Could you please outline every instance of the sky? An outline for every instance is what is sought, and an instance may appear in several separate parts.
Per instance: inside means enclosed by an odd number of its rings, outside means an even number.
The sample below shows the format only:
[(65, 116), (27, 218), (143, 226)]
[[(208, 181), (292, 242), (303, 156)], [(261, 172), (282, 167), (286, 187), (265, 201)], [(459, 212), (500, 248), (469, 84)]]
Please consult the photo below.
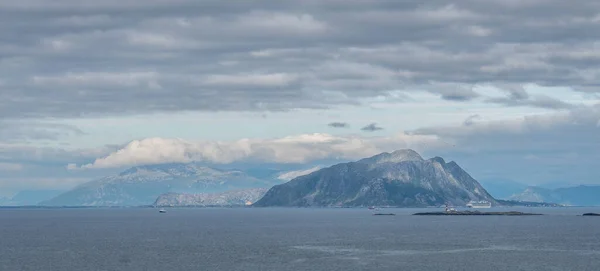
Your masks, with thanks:
[(577, 0), (568, 2), (555, 0), (368, 1), (356, 0), (303, 1), (123, 0), (40, 0), (0, 1), (0, 189), (0, 196), (26, 189), (69, 189), (75, 185), (137, 165), (177, 162), (201, 162), (225, 166), (234, 163), (294, 164), (306, 169), (329, 162), (354, 160), (382, 152), (412, 147), (426, 157), (440, 156), (457, 162), (477, 179), (511, 180), (533, 185), (559, 182), (565, 184), (600, 184), (600, 39), (600, 2)]

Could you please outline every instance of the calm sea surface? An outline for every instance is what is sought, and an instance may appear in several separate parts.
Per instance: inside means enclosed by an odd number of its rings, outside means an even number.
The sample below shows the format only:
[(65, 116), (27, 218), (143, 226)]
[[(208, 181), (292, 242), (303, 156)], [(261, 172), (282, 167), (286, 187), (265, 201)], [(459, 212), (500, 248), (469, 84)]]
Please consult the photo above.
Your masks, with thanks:
[(509, 209), (542, 213), (548, 215), (524, 217), (495, 217), (491, 216), (463, 217), (410, 216), (418, 209), (386, 209), (397, 216), (373, 216), (365, 209), (223, 208), (191, 209), (168, 209), (167, 213), (161, 214), (155, 209), (133, 208), (129, 209), (0, 209), (0, 270), (58, 270), (62, 271), (107, 270), (411, 270), (415, 271), (454, 270), (511, 270), (600, 270), (600, 217), (577, 217), (584, 212), (600, 212), (599, 208), (553, 208)]

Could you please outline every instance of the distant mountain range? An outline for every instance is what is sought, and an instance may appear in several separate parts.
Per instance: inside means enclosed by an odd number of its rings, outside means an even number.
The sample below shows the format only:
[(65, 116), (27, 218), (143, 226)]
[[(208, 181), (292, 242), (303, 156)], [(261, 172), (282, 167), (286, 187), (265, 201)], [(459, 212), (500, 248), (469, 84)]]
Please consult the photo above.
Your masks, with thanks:
[(14, 206), (11, 203), (11, 198), (9, 197), (0, 197), (0, 206)]
[(338, 164), (330, 167), (321, 169), (306, 175), (297, 177), (286, 183), (274, 186), (258, 201), (253, 205), (258, 207), (273, 206), (391, 206), (412, 207), (438, 206), (448, 203), (459, 206), (464, 206), (469, 200), (485, 200), (496, 204), (495, 200), (481, 185), (459, 166), (454, 162), (446, 163), (443, 158), (437, 157), (426, 160), (413, 150), (401, 150), (390, 153), (384, 153), (354, 162)]
[(177, 206), (192, 206), (196, 207), (211, 206), (237, 206), (250, 205), (261, 198), (268, 190), (268, 188), (254, 188), (252, 189), (237, 190), (218, 193), (202, 193), (198, 194), (176, 193), (167, 193), (159, 196), (153, 205), (158, 207)]
[(32, 206), (37, 205), (41, 202), (52, 198), (64, 192), (65, 191), (59, 190), (24, 190), (19, 192), (15, 195), (11, 197), (0, 198), (0, 206)]
[[(390, 153), (383, 153), (353, 162), (337, 164), (329, 167), (310, 165), (278, 165), (272, 164), (232, 165), (227, 169), (193, 163), (176, 163), (133, 167), (115, 175), (102, 178), (80, 185), (69, 191), (39, 190), (22, 191), (10, 198), (0, 198), (0, 206), (40, 205), (45, 206), (138, 206), (154, 204), (158, 206), (201, 206), (246, 205), (251, 202), (255, 206), (393, 206), (410, 207), (439, 206), (447, 203), (457, 206), (464, 206), (469, 200), (486, 200), (495, 204), (508, 205), (549, 206), (534, 202), (556, 203), (570, 205), (600, 205), (600, 186), (582, 186), (569, 188), (551, 189), (525, 186), (516, 182), (503, 180), (486, 180), (481, 184), (454, 162), (447, 162), (439, 157), (424, 159), (414, 150), (400, 150)], [(497, 202), (495, 198), (507, 200)]]
[(586, 186), (582, 185), (580, 186), (563, 188), (553, 189), (549, 189), (538, 187), (528, 187), (523, 191), (510, 197), (511, 200), (537, 202), (549, 202), (575, 206), (600, 206), (600, 186)]
[(282, 181), (275, 179), (266, 180), (255, 178), (242, 171), (234, 170), (221, 170), (191, 163), (187, 164), (169, 164), (142, 166), (133, 167), (115, 176), (110, 176), (86, 183), (40, 204), (51, 206), (130, 206), (149, 205), (154, 203), (160, 195), (171, 192), (193, 194), (220, 193), (235, 190), (255, 188), (268, 188)]
[(529, 186), (515, 181), (504, 179), (483, 179), (478, 182), (495, 198), (498, 199), (507, 199), (516, 194), (520, 193), (526, 189)]

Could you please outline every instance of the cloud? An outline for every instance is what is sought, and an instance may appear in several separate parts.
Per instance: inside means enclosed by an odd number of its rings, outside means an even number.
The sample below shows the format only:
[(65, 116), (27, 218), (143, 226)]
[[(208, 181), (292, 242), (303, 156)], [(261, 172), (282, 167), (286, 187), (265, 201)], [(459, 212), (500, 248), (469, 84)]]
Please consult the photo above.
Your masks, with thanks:
[(45, 76), (35, 76), (31, 79), (35, 85), (62, 87), (74, 86), (77, 87), (131, 87), (155, 85), (157, 74), (154, 72), (129, 72), (123, 73), (101, 72), (94, 72), (72, 73), (69, 72), (63, 75)]
[(257, 74), (235, 75), (210, 75), (202, 81), (204, 84), (213, 85), (239, 87), (284, 87), (292, 83), (297, 80), (297, 76), (292, 74), (278, 73), (271, 74)]
[[(345, 1), (342, 9), (337, 0), (273, 3), (262, 1), (247, 1), (233, 6), (220, 1), (209, 0), (202, 5), (193, 0), (161, 1), (85, 1), (66, 0), (51, 4), (44, 1), (1, 2), (0, 7), (6, 34), (12, 41), (0, 46), (0, 81), (0, 115), (12, 119), (54, 117), (61, 118), (181, 111), (272, 111), (302, 108), (328, 108), (343, 104), (358, 104), (362, 99), (377, 97), (392, 91), (425, 91), (437, 94), (443, 99), (463, 102), (491, 98), (472, 90), (476, 85), (530, 85), (570, 87), (580, 92), (598, 92), (597, 83), (600, 73), (596, 44), (599, 39), (597, 13), (600, 4), (589, 1), (566, 7), (561, 1), (488, 1), (460, 0), (449, 4), (439, 0), (430, 3)], [(527, 97), (521, 90), (513, 89), (508, 100), (491, 100), (498, 105), (566, 109), (569, 105), (543, 96)]]
[[(543, 1), (462, 0), (453, 2), (367, 1), (291, 1), (277, 3), (249, 0), (232, 5), (216, 0), (205, 0), (201, 6), (194, 0), (101, 1), (82, 0), (32, 1), (0, 1), (3, 34), (11, 40), (0, 45), (0, 163), (23, 165), (23, 170), (1, 174), (54, 174), (56, 165), (65, 171), (87, 165), (97, 170), (72, 170), (67, 173), (78, 176), (125, 165), (171, 161), (205, 160), (223, 163), (255, 158), (259, 161), (307, 161), (321, 157), (359, 158), (379, 151), (411, 146), (423, 138), (433, 146), (422, 149), (435, 155), (445, 154), (467, 164), (478, 177), (499, 174), (481, 161), (507, 166), (503, 174), (515, 174), (527, 180), (557, 178), (588, 181), (593, 172), (590, 161), (597, 161), (596, 136), (599, 116), (591, 109), (574, 101), (580, 96), (598, 98), (600, 73), (598, 2), (584, 1), (571, 6), (557, 0)], [(457, 127), (429, 127), (391, 137), (332, 136), (320, 134), (271, 139), (248, 139), (236, 141), (189, 141), (170, 138), (141, 139), (117, 146), (88, 149), (63, 149), (59, 144), (87, 133), (86, 129), (60, 123), (65, 119), (128, 115), (198, 111), (231, 111), (264, 114), (268, 111), (292, 111), (296, 109), (326, 109), (350, 105), (397, 106), (406, 101), (392, 95), (403, 92), (409, 97), (426, 97), (434, 108), (437, 101), (430, 94), (465, 107), (472, 114), (486, 115), (470, 105), (486, 101), (491, 108), (514, 107), (536, 108), (535, 112), (555, 112), (559, 113), (491, 123), (471, 117)], [(532, 153), (538, 157), (528, 169), (520, 159)], [(502, 95), (492, 95), (480, 86), (498, 88)], [(553, 93), (553, 86), (565, 89), (561, 95)], [(523, 86), (534, 86), (529, 94)], [(584, 158), (574, 159), (573, 152)]]
[(529, 96), (528, 92), (524, 89), (522, 85), (508, 85), (502, 84), (496, 86), (500, 88), (500, 89), (508, 93), (511, 100), (525, 100), (529, 98)]
[(478, 114), (474, 114), (476, 115), (472, 115), (468, 117), (467, 117), (463, 123), (464, 126), (470, 126), (474, 124), (476, 120), (481, 118), (482, 117)]
[(490, 103), (494, 103), (501, 104), (507, 106), (525, 106), (542, 108), (549, 109), (572, 109), (578, 106), (546, 95), (536, 95), (532, 96), (528, 94), (525, 90), (513, 89), (508, 89), (509, 95), (508, 97), (492, 98), (485, 100)]
[(473, 86), (460, 85), (447, 83), (437, 83), (432, 86), (436, 88), (429, 91), (440, 95), (442, 99), (453, 101), (467, 101), (471, 100), (480, 96), (478, 93), (473, 90)]
[[(477, 178), (508, 178), (521, 181), (528, 184), (537, 184), (551, 182), (571, 183), (575, 184), (588, 183), (598, 183), (596, 177), (599, 172), (593, 169), (593, 162), (600, 158), (600, 143), (597, 139), (598, 129), (595, 124), (600, 116), (600, 107), (585, 107), (561, 113), (529, 116), (520, 119), (501, 121), (474, 122), (470, 125), (457, 127), (434, 127), (418, 129), (409, 134), (435, 136), (446, 142), (452, 143), (453, 147), (437, 149), (437, 154), (458, 161), (465, 166), (468, 172)], [(534, 154), (537, 159), (529, 159)], [(528, 160), (523, 161), (524, 157)]]
[(6, 143), (26, 142), (30, 140), (57, 140), (72, 136), (79, 136), (87, 134), (76, 126), (65, 124), (46, 121), (31, 121), (23, 120), (19, 121), (13, 120), (0, 120), (0, 140)]
[(0, 171), (19, 171), (23, 170), (23, 165), (15, 163), (4, 163), (0, 162)]
[(305, 163), (317, 160), (332, 159), (358, 159), (385, 151), (410, 147), (417, 149), (439, 145), (435, 137), (425, 136), (410, 136), (403, 133), (394, 136), (381, 137), (335, 136), (324, 134), (308, 134), (272, 139), (244, 139), (227, 142), (205, 141), (190, 141), (174, 138), (150, 138), (139, 140), (134, 140), (122, 148), (105, 156), (95, 159), (92, 163), (76, 166), (71, 163), (66, 167), (72, 169), (116, 168), (137, 165), (196, 161), (223, 164), (248, 161), (271, 163)]
[(316, 19), (310, 14), (292, 14), (281, 12), (259, 12), (256, 11), (237, 17), (236, 24), (243, 27), (257, 29), (265, 31), (280, 31), (296, 33), (318, 33), (326, 31), (328, 27), (326, 23)]
[[(2, 142), (0, 145), (0, 162), (21, 164), (22, 166), (31, 165), (43, 166), (64, 168), (64, 165), (75, 162), (80, 162), (92, 160), (100, 156), (103, 156), (115, 151), (122, 147), (122, 145), (117, 146), (109, 145), (94, 148), (78, 149), (71, 148), (67, 149), (59, 146), (54, 147), (41, 145), (36, 146), (32, 145), (27, 142), (19, 143), (10, 143)], [(31, 174), (36, 172), (27, 172)]]
[(349, 124), (344, 122), (332, 122), (328, 124), (329, 127), (338, 128), (345, 128), (349, 127)]
[(377, 125), (376, 123), (372, 123), (360, 129), (363, 131), (373, 132), (376, 131), (383, 130), (383, 128), (378, 126)]
[(288, 181), (300, 176), (306, 175), (316, 171), (322, 168), (321, 166), (317, 166), (308, 169), (302, 170), (292, 171), (281, 174), (277, 177), (277, 178), (281, 180)]
[(99, 148), (79, 149), (64, 149), (64, 146), (55, 146), (33, 145), (27, 142), (19, 143), (8, 143), (4, 140), (0, 144), (0, 187), (1, 193), (8, 194), (15, 193), (21, 190), (55, 189), (59, 190), (64, 189), (69, 189), (76, 185), (94, 179), (117, 173), (111, 169), (88, 171), (79, 170), (75, 171), (66, 169), (65, 166), (69, 163), (88, 163), (98, 157), (107, 155), (117, 149), (117, 146), (107, 146)]
[(478, 180), (493, 178), (513, 179), (529, 184), (542, 184), (546, 182), (578, 183), (597, 183), (598, 172), (594, 164), (600, 157), (600, 143), (597, 139), (600, 107), (592, 106), (551, 114), (544, 114), (503, 121), (488, 121), (472, 116), (470, 124), (444, 127), (428, 127), (389, 136), (366, 136), (352, 135), (336, 136), (325, 134), (306, 134), (270, 139), (245, 139), (229, 141), (186, 140), (174, 138), (146, 138), (119, 145), (90, 149), (61, 149), (57, 147), (37, 147), (26, 144), (0, 144), (0, 163), (22, 165), (22, 171), (0, 171), (0, 178), (16, 181), (25, 178), (53, 178), (57, 180), (69, 178), (91, 179), (115, 173), (123, 168), (136, 165), (194, 161), (211, 164), (226, 165), (233, 163), (278, 163), (305, 164), (309, 167), (319, 164), (358, 159), (382, 152), (406, 148), (416, 149), (425, 157), (441, 156), (448, 160), (456, 161)]
[[(597, 183), (598, 172), (593, 165), (600, 158), (600, 143), (597, 139), (600, 107), (593, 106), (558, 113), (529, 116), (524, 118), (501, 121), (473, 121), (477, 116), (471, 116), (469, 125), (424, 128), (389, 136), (362, 136), (354, 135), (336, 136), (325, 134), (306, 134), (270, 139), (244, 139), (233, 141), (192, 141), (173, 138), (151, 138), (136, 140), (109, 151), (97, 152), (96, 159), (88, 159), (89, 163), (65, 162), (73, 172), (92, 172), (103, 169), (117, 169), (135, 165), (193, 161), (216, 164), (245, 163), (286, 163), (314, 165), (319, 161), (348, 161), (370, 156), (381, 152), (407, 148), (415, 149), (426, 157), (441, 156), (448, 160), (456, 161), (477, 179), (501, 178), (517, 180), (529, 184), (541, 184), (549, 182), (577, 183)], [(89, 154), (84, 157), (94, 157)]]

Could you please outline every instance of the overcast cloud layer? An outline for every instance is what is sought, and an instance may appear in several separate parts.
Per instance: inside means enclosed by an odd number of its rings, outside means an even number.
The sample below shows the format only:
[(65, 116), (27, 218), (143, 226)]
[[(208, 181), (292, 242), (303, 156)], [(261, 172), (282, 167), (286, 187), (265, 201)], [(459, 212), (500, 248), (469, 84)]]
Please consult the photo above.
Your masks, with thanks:
[(528, 82), (547, 86), (567, 86), (583, 92), (599, 92), (600, 58), (597, 41), (600, 35), (600, 4), (596, 1), (513, 1), (501, 0), (479, 1), (309, 1), (245, 1), (241, 2), (180, 0), (176, 1), (113, 1), (77, 0), (45, 1), (0, 1), (0, 21), (3, 31), (0, 47), (0, 113), (6, 118), (41, 117), (77, 117), (95, 115), (190, 110), (287, 110), (293, 108), (319, 108), (356, 103), (359, 98), (385, 95), (389, 90), (426, 91), (438, 94), (443, 99), (462, 101), (487, 98), (473, 90), (473, 85), (492, 84), (505, 89), (507, 96), (487, 99), (490, 103), (551, 108), (570, 108), (569, 104), (549, 97), (531, 97), (519, 86)]
[[(0, 187), (12, 191), (28, 188), (64, 188), (132, 165), (192, 161), (222, 164), (253, 161), (268, 163), (306, 163), (305, 171), (323, 160), (336, 161), (350, 160), (402, 148), (413, 148), (428, 156), (440, 155), (457, 161), (476, 177), (510, 178), (527, 183), (558, 181), (569, 183), (597, 183), (600, 135), (600, 33), (600, 2), (544, 0), (379, 1), (345, 0), (298, 1), (126, 0), (25, 0), (0, 2)], [(356, 108), (356, 117), (369, 110), (370, 115), (358, 121), (342, 115), (315, 120), (319, 128), (307, 127), (305, 132), (267, 138), (251, 138), (241, 135), (238, 140), (221, 141), (157, 136), (151, 133), (107, 146), (112, 131), (99, 129), (92, 133), (65, 120), (81, 119), (93, 125), (93, 118), (106, 117), (117, 119), (139, 114), (195, 112), (249, 112), (265, 118), (297, 109), (328, 109), (337, 107)], [(393, 107), (408, 118), (446, 118), (436, 110), (442, 105), (459, 104), (466, 119), (461, 123), (401, 131), (376, 118), (374, 111)], [(507, 115), (505, 121), (488, 121), (480, 109), (488, 106), (501, 109), (542, 110), (546, 115)], [(421, 103), (432, 108), (414, 113), (414, 107), (401, 107), (417, 97), (433, 96), (438, 97)], [(96, 138), (91, 147), (69, 147), (67, 139), (88, 136)], [(379, 107), (366, 103), (375, 100)], [(294, 125), (281, 120), (282, 126)]]

